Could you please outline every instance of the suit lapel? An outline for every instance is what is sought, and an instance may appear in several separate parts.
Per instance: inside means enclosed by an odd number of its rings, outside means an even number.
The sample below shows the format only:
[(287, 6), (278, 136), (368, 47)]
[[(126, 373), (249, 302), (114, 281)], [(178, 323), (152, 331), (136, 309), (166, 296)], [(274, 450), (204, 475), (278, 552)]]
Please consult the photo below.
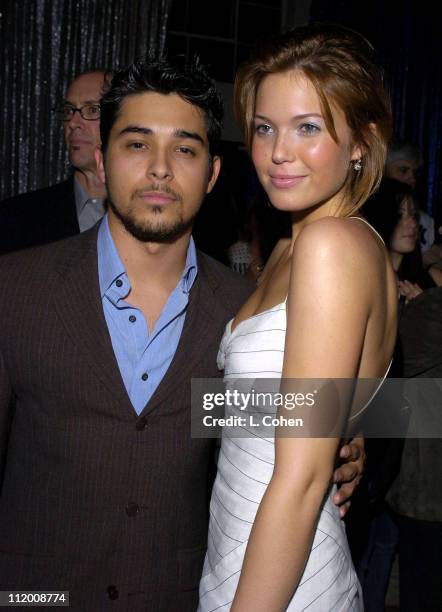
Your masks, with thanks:
[(200, 257), (198, 263), (198, 274), (190, 293), (185, 322), (178, 346), (169, 368), (148, 404), (144, 409), (142, 413), (148, 413), (154, 410), (172, 394), (177, 392), (181, 385), (190, 379), (198, 361), (205, 358), (204, 350), (220, 333), (220, 324), (226, 317), (226, 313), (216, 297), (217, 281), (212, 277)]
[[(69, 242), (69, 248), (65, 258), (59, 267), (62, 279), (60, 289), (54, 297), (57, 311), (72, 342), (81, 346), (91, 368), (120, 404), (126, 408), (134, 418), (138, 417), (127, 394), (115, 356), (103, 311), (99, 289), (97, 251), (97, 236), (98, 226)], [(216, 297), (217, 282), (207, 269), (200, 257), (198, 263), (198, 274), (191, 291), (183, 329), (175, 355), (169, 368), (143, 412), (145, 414), (153, 411), (172, 394), (191, 378), (198, 361), (205, 358), (204, 349), (220, 334), (220, 327), (227, 314)]]
[(54, 297), (57, 311), (72, 342), (81, 347), (90, 366), (97, 376), (122, 406), (126, 406), (134, 418), (137, 417), (127, 394), (114, 353), (103, 310), (99, 288), (97, 250), (97, 227), (66, 243), (68, 251), (64, 260), (59, 267), (62, 278), (60, 289)]

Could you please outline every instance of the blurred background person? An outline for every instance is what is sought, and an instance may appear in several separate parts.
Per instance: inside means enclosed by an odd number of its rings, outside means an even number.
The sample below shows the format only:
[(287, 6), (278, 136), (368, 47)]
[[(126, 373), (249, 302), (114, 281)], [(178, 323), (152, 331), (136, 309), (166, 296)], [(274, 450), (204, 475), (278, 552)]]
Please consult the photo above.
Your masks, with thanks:
[[(419, 148), (407, 141), (396, 140), (390, 143), (387, 153), (387, 158), (385, 167), (384, 176), (395, 179), (408, 185), (415, 191), (419, 171), (422, 166), (422, 156)], [(435, 237), (435, 225), (434, 220), (428, 213), (419, 208), (420, 247), (423, 253), (433, 245)]]
[(94, 154), (96, 147), (100, 146), (100, 100), (108, 73), (102, 70), (91, 70), (78, 75), (69, 85), (65, 98), (58, 107), (52, 110), (63, 123), (63, 131), (70, 164), (74, 173), (66, 180), (49, 187), (26, 193), (3, 201), (0, 205), (0, 253), (8, 252), (55, 241), (77, 234), (90, 228), (104, 215), (106, 194), (104, 186), (98, 178)]
[(432, 267), (427, 270), (424, 269), (419, 242), (418, 211), (413, 190), (408, 184), (393, 179), (383, 178), (379, 190), (365, 203), (362, 213), (365, 217), (377, 230), (384, 240), (388, 248), (394, 269), (397, 275), (400, 294), (407, 302), (425, 290), (442, 284), (440, 274)]
[[(399, 541), (398, 518), (386, 500), (394, 482), (401, 470), (402, 453), (405, 442), (400, 438), (387, 439), (367, 439), (367, 457), (366, 476), (348, 521), (348, 528), (354, 561), (362, 587), (366, 612), (383, 612), (392, 567)], [(426, 271), (423, 265), (419, 241), (418, 210), (413, 189), (408, 183), (389, 178), (383, 178), (378, 191), (370, 197), (361, 209), (361, 213), (380, 234), (388, 248), (393, 267), (397, 275), (400, 301), (399, 336), (389, 377), (394, 378), (408, 376), (409, 369), (404, 373), (404, 353), (402, 337), (409, 325), (410, 303), (428, 293), (431, 297), (432, 289), (437, 286), (438, 277), (433, 270)], [(412, 356), (422, 352), (420, 346), (411, 347), (411, 343), (406, 341), (407, 359), (413, 360)], [(418, 321), (413, 317), (415, 328), (428, 327), (428, 321)]]

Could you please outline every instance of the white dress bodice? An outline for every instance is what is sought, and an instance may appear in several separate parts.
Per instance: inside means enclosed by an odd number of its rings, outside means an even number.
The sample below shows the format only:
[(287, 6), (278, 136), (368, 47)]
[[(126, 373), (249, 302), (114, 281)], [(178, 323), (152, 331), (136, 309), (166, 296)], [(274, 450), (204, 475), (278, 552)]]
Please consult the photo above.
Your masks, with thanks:
[[(260, 437), (251, 433), (246, 437), (232, 437), (225, 429), (222, 436), (217, 475), (211, 497), (208, 547), (200, 587), (199, 612), (225, 612), (229, 610), (236, 590), (248, 540), (258, 507), (272, 476), (274, 464), (274, 437)], [(360, 586), (352, 563), (343, 522), (340, 518), (338, 509), (330, 499), (336, 488), (331, 486), (321, 510), (308, 560), (302, 578), (287, 609), (291, 611), (327, 612), (362, 611), (363, 607)], [(281, 378), (286, 326), (286, 304), (282, 303), (239, 323), (232, 333), (232, 322), (228, 323), (219, 351), (218, 366), (225, 371), (225, 383), (242, 378)]]

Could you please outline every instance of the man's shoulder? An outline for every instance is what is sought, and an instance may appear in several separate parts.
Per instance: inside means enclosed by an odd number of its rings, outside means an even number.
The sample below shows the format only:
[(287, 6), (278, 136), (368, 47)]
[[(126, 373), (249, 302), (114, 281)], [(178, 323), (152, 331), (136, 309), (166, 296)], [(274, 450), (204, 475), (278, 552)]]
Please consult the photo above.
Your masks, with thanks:
[(15, 285), (30, 278), (39, 278), (42, 286), (55, 274), (59, 277), (63, 277), (64, 273), (72, 266), (80, 266), (84, 255), (96, 256), (96, 242), (97, 226), (86, 232), (62, 240), (41, 246), (37, 246), (1, 255), (0, 260), (0, 282), (6, 283), (8, 278)]
[(5, 213), (7, 211), (13, 211), (18, 214), (22, 211), (26, 210), (30, 207), (37, 211), (38, 209), (34, 207), (56, 200), (58, 202), (62, 199), (70, 196), (74, 197), (73, 179), (71, 178), (48, 187), (42, 188), (5, 199), (0, 204), (0, 214)]

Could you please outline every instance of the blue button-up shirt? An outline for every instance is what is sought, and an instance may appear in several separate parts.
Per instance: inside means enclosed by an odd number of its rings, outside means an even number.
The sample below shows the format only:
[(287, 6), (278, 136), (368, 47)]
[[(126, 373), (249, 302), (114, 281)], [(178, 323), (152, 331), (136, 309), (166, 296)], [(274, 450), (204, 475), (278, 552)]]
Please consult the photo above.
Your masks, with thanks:
[(98, 236), (98, 266), (100, 290), (105, 318), (107, 323), (114, 351), (127, 392), (137, 414), (141, 413), (164, 376), (174, 356), (183, 328), (190, 290), (197, 274), (196, 248), (191, 237), (184, 270), (177, 285), (170, 295), (152, 331), (150, 333), (144, 314), (125, 300), (131, 289), (130, 282), (111, 235), (106, 214), (99, 229)]

